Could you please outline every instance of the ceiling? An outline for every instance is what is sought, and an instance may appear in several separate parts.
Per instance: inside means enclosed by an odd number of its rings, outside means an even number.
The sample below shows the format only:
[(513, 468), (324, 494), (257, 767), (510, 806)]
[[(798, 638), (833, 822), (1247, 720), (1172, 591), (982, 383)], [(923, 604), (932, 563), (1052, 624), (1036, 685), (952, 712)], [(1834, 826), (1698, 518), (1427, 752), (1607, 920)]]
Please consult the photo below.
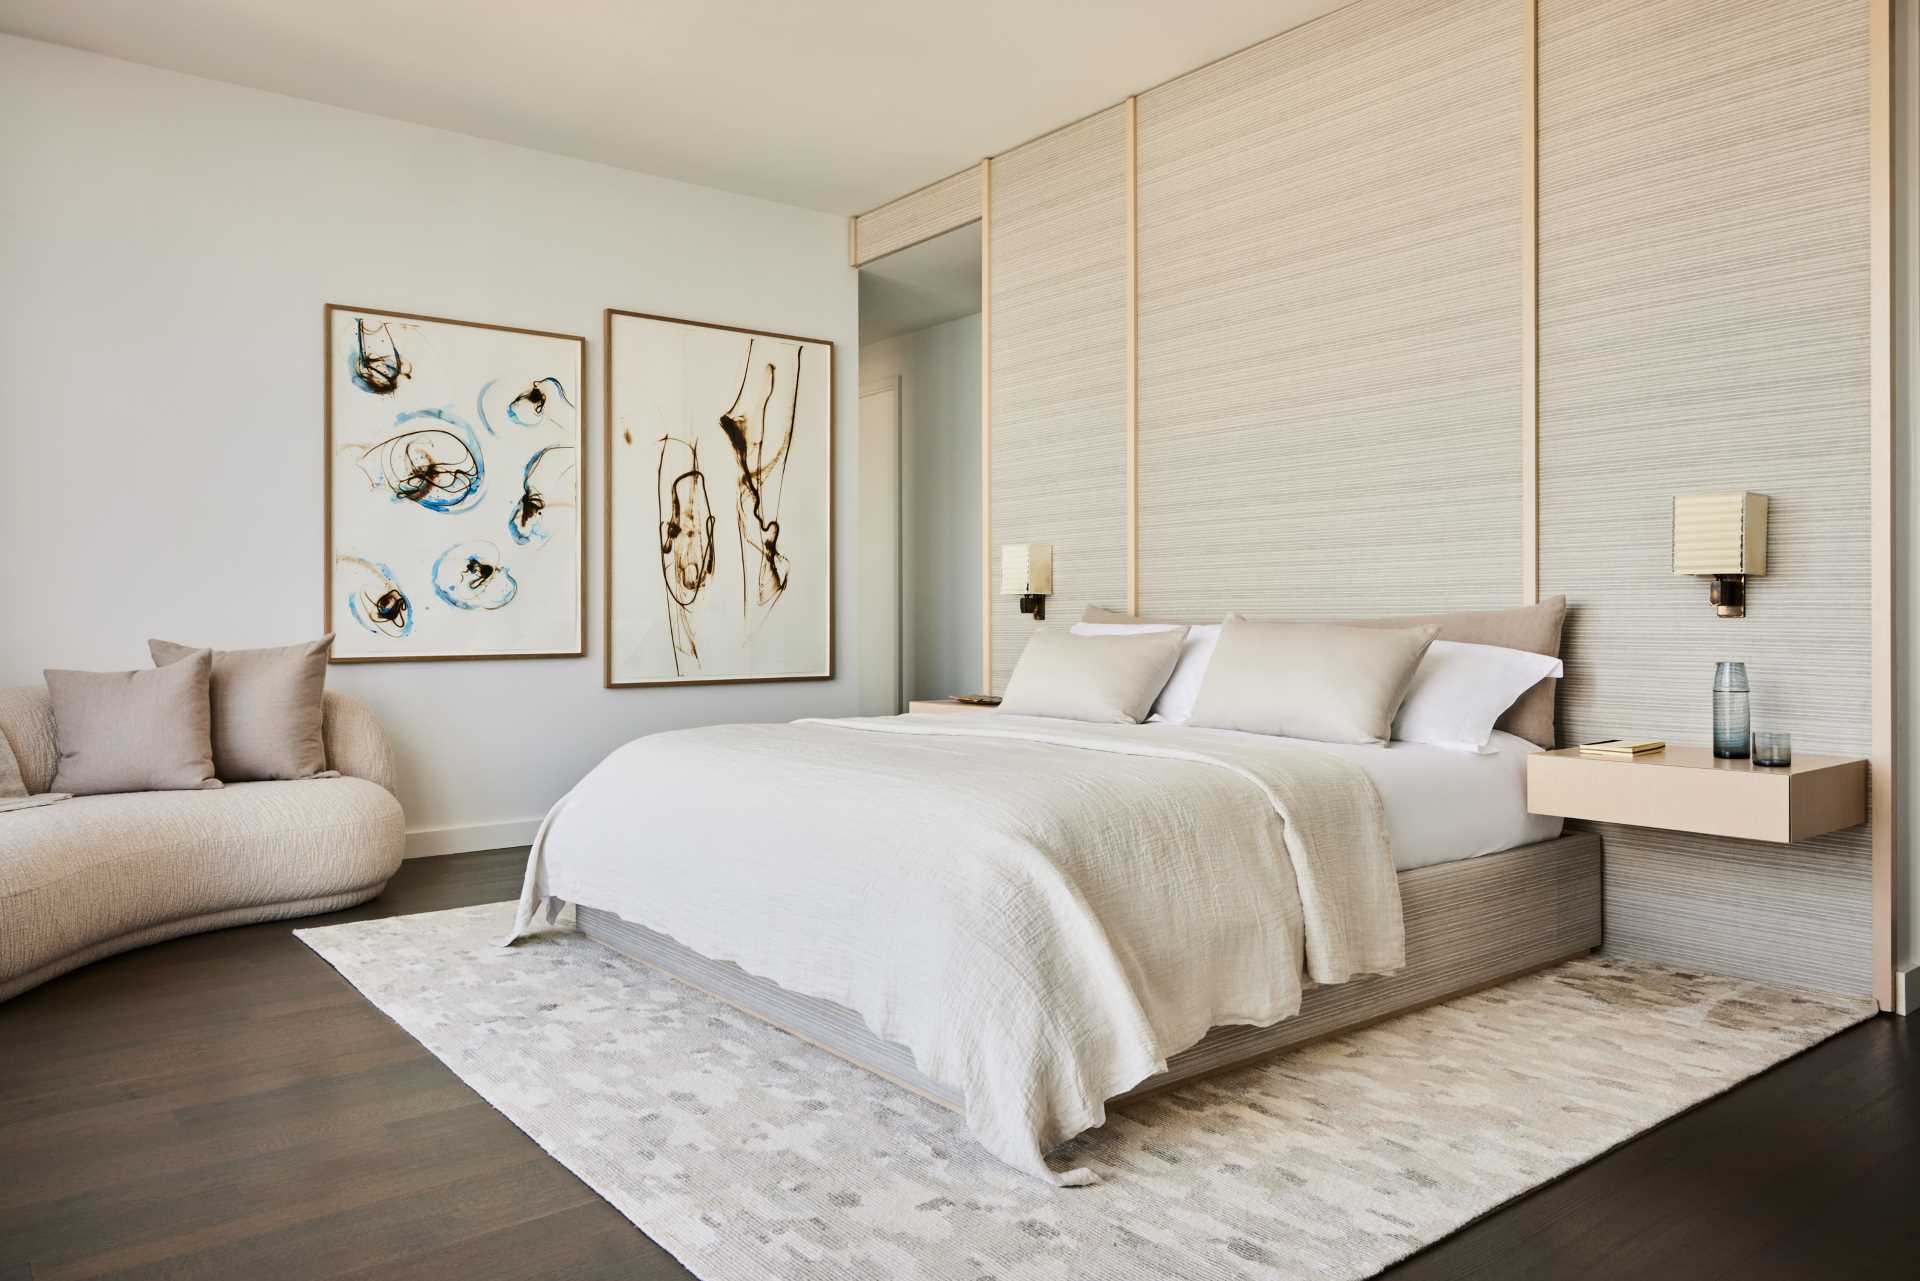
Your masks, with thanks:
[(975, 222), (861, 266), (859, 274), (860, 344), (864, 345), (981, 312), (982, 248), (980, 225)]
[(541, 0), (125, 0), (0, 0), (0, 31), (220, 80), (834, 213), (860, 212), (1242, 47), (1342, 6), (1342, 0), (972, 0)]

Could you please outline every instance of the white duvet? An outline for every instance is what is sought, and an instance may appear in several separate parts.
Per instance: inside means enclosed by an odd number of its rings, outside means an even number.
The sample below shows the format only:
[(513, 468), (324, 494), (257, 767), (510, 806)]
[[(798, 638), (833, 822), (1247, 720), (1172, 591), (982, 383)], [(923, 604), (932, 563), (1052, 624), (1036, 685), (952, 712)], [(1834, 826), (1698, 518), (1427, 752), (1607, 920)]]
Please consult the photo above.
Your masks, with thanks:
[(600, 907), (797, 992), (849, 1006), (879, 1035), (909, 1047), (921, 1071), (962, 1093), (969, 1130), (997, 1157), (1060, 1185), (1092, 1181), (1087, 1170), (1053, 1171), (1044, 1154), (1105, 1118), (1104, 1102), (1158, 1071), (1217, 1024), (1270, 1024), (1298, 1012), (1304, 981), (1326, 984), (1398, 969), (1405, 959), (1398, 886), (1379, 795), (1357, 764), (1294, 742), (1173, 727), (1097, 726), (1014, 716), (927, 716), (722, 726), (651, 735), (618, 748), (552, 810), (535, 844), (513, 937), (521, 935), (547, 897)]

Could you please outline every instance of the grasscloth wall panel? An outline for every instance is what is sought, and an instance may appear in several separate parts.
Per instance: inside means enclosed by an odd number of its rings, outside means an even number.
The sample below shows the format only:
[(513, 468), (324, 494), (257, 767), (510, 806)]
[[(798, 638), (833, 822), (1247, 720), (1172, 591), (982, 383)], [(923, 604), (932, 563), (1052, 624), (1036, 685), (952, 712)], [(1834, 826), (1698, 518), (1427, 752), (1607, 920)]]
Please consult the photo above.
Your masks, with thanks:
[[(1056, 544), (1055, 620), (1127, 600), (1128, 387), (1138, 388), (1139, 608), (1154, 615), (1327, 615), (1509, 605), (1524, 592), (1526, 291), (1527, 164), (1538, 161), (1538, 587), (1570, 596), (1560, 738), (1629, 733), (1705, 742), (1712, 661), (1745, 659), (1753, 675), (1755, 725), (1792, 730), (1798, 751), (1867, 754), (1873, 746), (1870, 0), (1537, 0), (1537, 45), (1527, 44), (1527, 0), (1366, 0), (1138, 96), (1132, 189), (1124, 104), (994, 161), (990, 236), (992, 553), (1015, 541)], [(1606, 825), (1608, 948), (1712, 971), (1865, 994), (1874, 984), (1871, 837), (1863, 828), (1790, 848)], [(1671, 577), (1669, 511), (1675, 493), (1737, 487), (1771, 495), (1770, 574), (1751, 583), (1748, 619), (1718, 620), (1698, 579)], [(993, 596), (992, 682), (999, 689), (1034, 625)], [(973, 215), (925, 213), (926, 192), (904, 240)], [(1128, 366), (1128, 265), (1136, 271), (1137, 359)], [(1537, 135), (1527, 132), (1529, 51), (1537, 56)]]
[(1516, 604), (1521, 592), (1520, 328), (1525, 26), (1520, 0), (1367, 0), (1138, 97), (1140, 580), (1142, 612), (1195, 616), (1233, 608), (1294, 616)]
[(908, 194), (855, 219), (854, 246), (855, 266), (981, 219), (983, 182), (978, 165)]
[[(1744, 0), (1740, 5), (1604, 0), (1539, 0), (1541, 589), (1573, 600), (1560, 697), (1564, 739), (1632, 733), (1701, 743), (1709, 738), (1711, 661), (1746, 660), (1754, 685), (1754, 725), (1792, 730), (1797, 751), (1866, 754), (1870, 744), (1868, 313), (1869, 192), (1867, 30), (1864, 0)], [(1864, 828), (1801, 846), (1781, 847), (1606, 826), (1607, 933), (1610, 950), (1722, 972), (1858, 992), (1871, 990), (1870, 842)], [(1722, 621), (1706, 603), (1703, 580), (1669, 576), (1671, 496), (1738, 487), (1772, 495), (1768, 576), (1750, 582), (1748, 618)]]
[[(1085, 604), (1123, 601), (1126, 586), (1127, 439), (1125, 414), (1127, 293), (1125, 108), (1116, 107), (1008, 153), (993, 162), (991, 237), (991, 541), (995, 549), (1009, 543), (1043, 542), (1055, 544), (1055, 594), (1048, 601), (1049, 621), (1075, 622)], [(994, 689), (1000, 690), (1036, 624), (1018, 613), (1014, 598), (994, 595), (991, 620)]]

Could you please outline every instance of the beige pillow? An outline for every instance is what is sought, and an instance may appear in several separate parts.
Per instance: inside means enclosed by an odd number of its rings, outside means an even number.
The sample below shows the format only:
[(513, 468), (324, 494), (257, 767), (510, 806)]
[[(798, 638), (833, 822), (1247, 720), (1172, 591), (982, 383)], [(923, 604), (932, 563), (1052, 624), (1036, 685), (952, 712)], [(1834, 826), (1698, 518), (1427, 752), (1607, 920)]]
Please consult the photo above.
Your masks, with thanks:
[[(1567, 604), (1565, 595), (1556, 595), (1533, 605), (1503, 609), (1336, 621), (1349, 626), (1377, 628), (1402, 628), (1430, 624), (1440, 628), (1435, 639), (1521, 650), (1559, 658)], [(1557, 679), (1545, 678), (1524, 694), (1500, 717), (1495, 726), (1548, 748), (1554, 747)], [(1121, 612), (1089, 606), (1082, 621), (1093, 623), (1151, 622)]]
[(78, 795), (157, 790), (220, 788), (212, 762), (209, 701), (212, 654), (202, 649), (172, 666), (153, 670), (111, 673), (47, 670), (44, 675), (51, 698), (58, 763), (50, 790)]
[[(211, 688), (212, 747), (216, 773), (225, 782), (312, 778), (328, 772), (321, 724), (324, 683), (333, 636), (329, 634), (317, 640), (289, 646), (235, 651), (212, 651)], [(156, 667), (165, 667), (204, 651), (164, 640), (149, 640), (149, 650)]]
[(1312, 623), (1260, 623), (1234, 619), (1227, 622), (1203, 682), (1190, 724), (1338, 743), (1384, 743), (1412, 676), (1439, 629), (1432, 625), (1403, 629), (1376, 629)]
[(1126, 635), (1077, 636), (1062, 628), (1038, 631), (1025, 648), (1008, 683), (999, 707), (1000, 712), (1104, 723), (1137, 723), (1145, 718), (1178, 662), (1187, 629), (1179, 627), (1164, 631)]

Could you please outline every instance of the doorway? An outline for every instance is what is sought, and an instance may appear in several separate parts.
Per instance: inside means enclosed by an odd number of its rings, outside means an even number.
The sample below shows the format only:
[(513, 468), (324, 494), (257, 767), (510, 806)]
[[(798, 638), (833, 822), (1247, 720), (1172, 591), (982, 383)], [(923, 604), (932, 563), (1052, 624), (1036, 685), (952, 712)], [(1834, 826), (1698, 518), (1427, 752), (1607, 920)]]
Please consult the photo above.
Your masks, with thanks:
[[(980, 273), (980, 226), (973, 223), (869, 263), (860, 268), (861, 505), (877, 508), (872, 521), (860, 516), (859, 597), (860, 624), (861, 707), (880, 706), (880, 675), (868, 680), (869, 662), (892, 674), (899, 709), (908, 700), (978, 692), (982, 623), (979, 605), (982, 543)], [(866, 645), (883, 646), (878, 616), (893, 610), (895, 663), (867, 656)], [(867, 440), (870, 403), (877, 433), (888, 415), (887, 391), (895, 424), (893, 453)], [(891, 503), (878, 490), (889, 467), (894, 487)], [(885, 548), (868, 542), (885, 538), (887, 511), (892, 511), (892, 540)], [(868, 476), (876, 488), (868, 500)]]

